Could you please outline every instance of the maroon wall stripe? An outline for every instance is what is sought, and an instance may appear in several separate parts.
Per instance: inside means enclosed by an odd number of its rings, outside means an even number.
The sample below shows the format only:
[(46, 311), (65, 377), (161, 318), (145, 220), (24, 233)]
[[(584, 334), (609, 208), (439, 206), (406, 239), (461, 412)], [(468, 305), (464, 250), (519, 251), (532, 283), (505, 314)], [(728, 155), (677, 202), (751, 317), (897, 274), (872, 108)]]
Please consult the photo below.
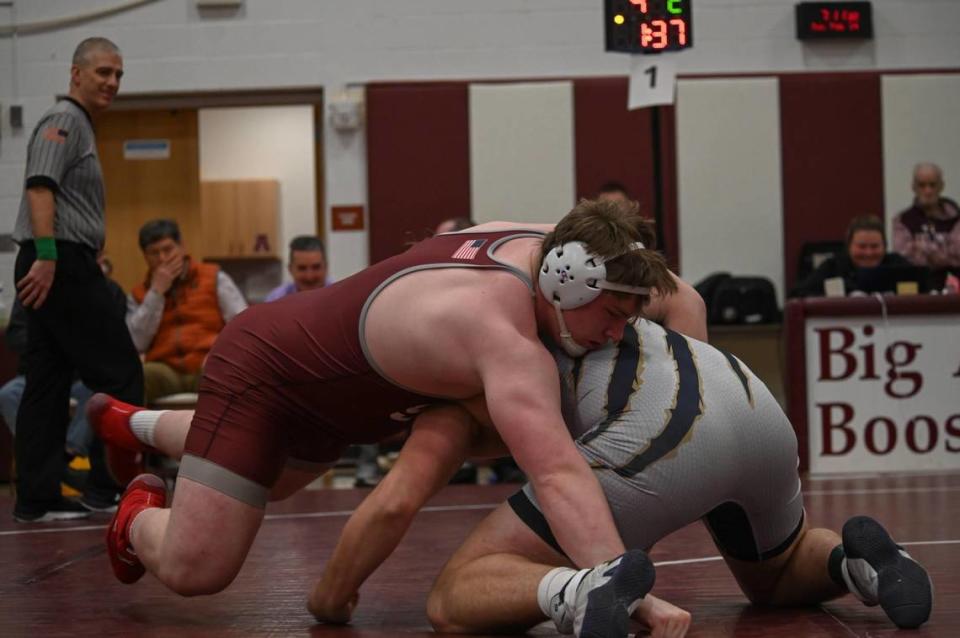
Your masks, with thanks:
[(785, 277), (787, 291), (793, 286), (802, 245), (809, 241), (842, 239), (847, 225), (853, 217), (866, 214), (884, 215), (880, 73), (846, 73), (842, 74), (786, 75), (779, 77), (780, 115), (782, 152)]
[[(574, 119), (576, 190), (578, 199), (594, 197), (603, 184), (610, 181), (620, 182), (626, 187), (630, 195), (639, 201), (644, 214), (652, 218), (654, 210), (653, 179), (653, 156), (651, 144), (651, 109), (627, 110), (628, 79), (624, 77), (584, 78), (574, 80)], [(675, 137), (672, 126), (672, 117), (665, 117), (664, 112), (671, 109), (661, 108), (661, 144), (672, 152), (663, 154), (675, 157)], [(664, 231), (671, 226), (676, 227), (675, 187), (664, 189)], [(672, 253), (676, 243), (667, 240), (663, 248)], [(664, 174), (675, 175), (675, 167), (671, 164)], [(672, 210), (672, 222), (668, 220)], [(670, 192), (673, 202), (670, 206)]]
[(674, 106), (660, 106), (661, 174), (663, 201), (663, 227), (664, 251), (671, 268), (679, 274), (679, 265), (682, 248), (679, 241), (678, 218), (677, 160), (676, 137), (676, 110)]
[(605, 182), (616, 181), (624, 185), (631, 196), (640, 202), (643, 212), (651, 217), (653, 212), (652, 179), (653, 169), (650, 142), (651, 121), (649, 109), (627, 110), (628, 80), (622, 77), (578, 79), (574, 81), (574, 128), (576, 184), (577, 198), (593, 198)]
[(799, 470), (803, 472), (809, 470), (809, 429), (807, 407), (807, 389), (805, 332), (805, 299), (792, 299), (786, 303), (784, 311), (784, 321), (786, 352), (786, 373), (787, 411), (797, 437), (798, 444)]
[(439, 222), (450, 217), (469, 216), (471, 209), (470, 184), (468, 100), (467, 82), (427, 83), (371, 84), (366, 87), (367, 131), (367, 152), (370, 262), (374, 263), (404, 250), (410, 242), (426, 238)]

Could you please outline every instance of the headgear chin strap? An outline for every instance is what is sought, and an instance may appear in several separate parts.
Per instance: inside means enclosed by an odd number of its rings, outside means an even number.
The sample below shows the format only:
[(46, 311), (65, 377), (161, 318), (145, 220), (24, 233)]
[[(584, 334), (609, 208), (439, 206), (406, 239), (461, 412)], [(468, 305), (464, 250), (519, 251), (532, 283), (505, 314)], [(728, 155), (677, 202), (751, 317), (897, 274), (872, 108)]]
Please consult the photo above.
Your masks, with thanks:
[(571, 334), (567, 328), (563, 317), (563, 313), (558, 304), (554, 303), (553, 306), (555, 309), (559, 328), (560, 344), (563, 350), (570, 356), (574, 358), (578, 358), (583, 356), (589, 352), (587, 348), (579, 344), (573, 339)]
[[(573, 339), (565, 323), (562, 311), (576, 308), (588, 304), (597, 298), (603, 290), (607, 290), (640, 295), (649, 295), (649, 288), (608, 282), (606, 278), (605, 258), (590, 253), (584, 242), (569, 242), (561, 246), (553, 247), (545, 257), (539, 273), (538, 283), (542, 294), (554, 306), (557, 317), (562, 348), (571, 357), (580, 357), (586, 354), (588, 350)], [(634, 242), (623, 252), (609, 259), (613, 259), (629, 252), (644, 249), (642, 242)]]
[[(588, 304), (598, 297), (603, 290), (607, 290), (640, 295), (648, 295), (650, 288), (613, 283), (606, 280), (605, 258), (590, 253), (584, 242), (569, 242), (561, 246), (554, 247), (544, 258), (539, 274), (539, 287), (545, 298), (562, 310), (572, 309)], [(642, 242), (635, 242), (630, 245), (627, 250), (610, 258), (614, 259), (629, 252), (644, 249)]]

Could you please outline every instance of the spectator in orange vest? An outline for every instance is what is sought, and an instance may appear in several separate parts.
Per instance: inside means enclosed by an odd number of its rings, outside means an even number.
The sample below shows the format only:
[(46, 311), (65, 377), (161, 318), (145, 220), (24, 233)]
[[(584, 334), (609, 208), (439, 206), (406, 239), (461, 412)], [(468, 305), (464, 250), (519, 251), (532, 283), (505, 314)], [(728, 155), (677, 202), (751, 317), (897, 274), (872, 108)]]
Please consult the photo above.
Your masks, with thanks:
[(158, 219), (143, 224), (139, 233), (139, 244), (149, 268), (144, 282), (134, 287), (128, 297), (126, 321), (137, 350), (144, 356), (145, 400), (147, 404), (162, 396), (184, 392), (196, 392), (203, 363), (221, 329), (229, 320), (248, 307), (245, 299), (231, 278), (216, 265), (194, 262), (183, 249), (179, 227), (174, 220)]

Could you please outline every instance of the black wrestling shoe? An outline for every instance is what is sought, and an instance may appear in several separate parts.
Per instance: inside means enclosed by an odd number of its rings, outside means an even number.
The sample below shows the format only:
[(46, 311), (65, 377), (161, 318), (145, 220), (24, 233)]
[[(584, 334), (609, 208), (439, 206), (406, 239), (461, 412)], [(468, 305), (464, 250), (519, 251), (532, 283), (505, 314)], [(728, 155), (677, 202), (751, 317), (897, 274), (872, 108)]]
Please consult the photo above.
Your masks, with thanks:
[(895, 543), (884, 528), (874, 519), (864, 516), (858, 516), (846, 521), (842, 531), (843, 547), (846, 557), (842, 569), (844, 578), (851, 592), (869, 606), (880, 604), (892, 622), (900, 628), (916, 628), (928, 620), (932, 609), (932, 583), (926, 570)]
[(643, 598), (653, 587), (655, 580), (655, 568), (644, 551), (630, 550), (616, 559), (595, 568), (584, 577), (577, 589), (575, 607), (574, 634), (583, 638), (626, 638), (630, 628), (630, 615)]

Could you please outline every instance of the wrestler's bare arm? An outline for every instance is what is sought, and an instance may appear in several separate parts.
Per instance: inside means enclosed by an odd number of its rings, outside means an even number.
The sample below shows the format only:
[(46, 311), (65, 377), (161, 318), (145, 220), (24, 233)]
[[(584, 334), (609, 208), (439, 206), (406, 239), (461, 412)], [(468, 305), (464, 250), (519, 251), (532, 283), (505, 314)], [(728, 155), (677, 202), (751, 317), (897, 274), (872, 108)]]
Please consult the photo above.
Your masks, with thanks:
[(643, 309), (641, 316), (661, 324), (670, 329), (690, 337), (706, 342), (708, 341), (706, 309), (704, 301), (698, 292), (691, 286), (675, 275), (671, 273), (678, 288), (676, 292), (670, 295), (660, 295), (657, 291), (653, 290), (649, 302)]
[(347, 623), (357, 603), (359, 587), (392, 552), (402, 539), (417, 512), (429, 498), (446, 485), (460, 466), (477, 434), (475, 425), (468, 413), (457, 406), (444, 406), (427, 411), (420, 415), (393, 468), (353, 513), (342, 531), (338, 542), (321, 578), (312, 589), (308, 601), (308, 609), (320, 622)]
[(577, 451), (561, 416), (559, 382), (555, 362), (538, 339), (532, 318), (517, 307), (511, 309), (500, 307), (507, 314), (479, 317), (471, 337), (474, 347), (470, 348), (483, 383), (487, 406), (494, 425), (516, 461), (529, 477), (557, 540), (574, 562), (581, 566), (592, 566), (622, 553), (624, 549), (602, 490), (587, 463)]

